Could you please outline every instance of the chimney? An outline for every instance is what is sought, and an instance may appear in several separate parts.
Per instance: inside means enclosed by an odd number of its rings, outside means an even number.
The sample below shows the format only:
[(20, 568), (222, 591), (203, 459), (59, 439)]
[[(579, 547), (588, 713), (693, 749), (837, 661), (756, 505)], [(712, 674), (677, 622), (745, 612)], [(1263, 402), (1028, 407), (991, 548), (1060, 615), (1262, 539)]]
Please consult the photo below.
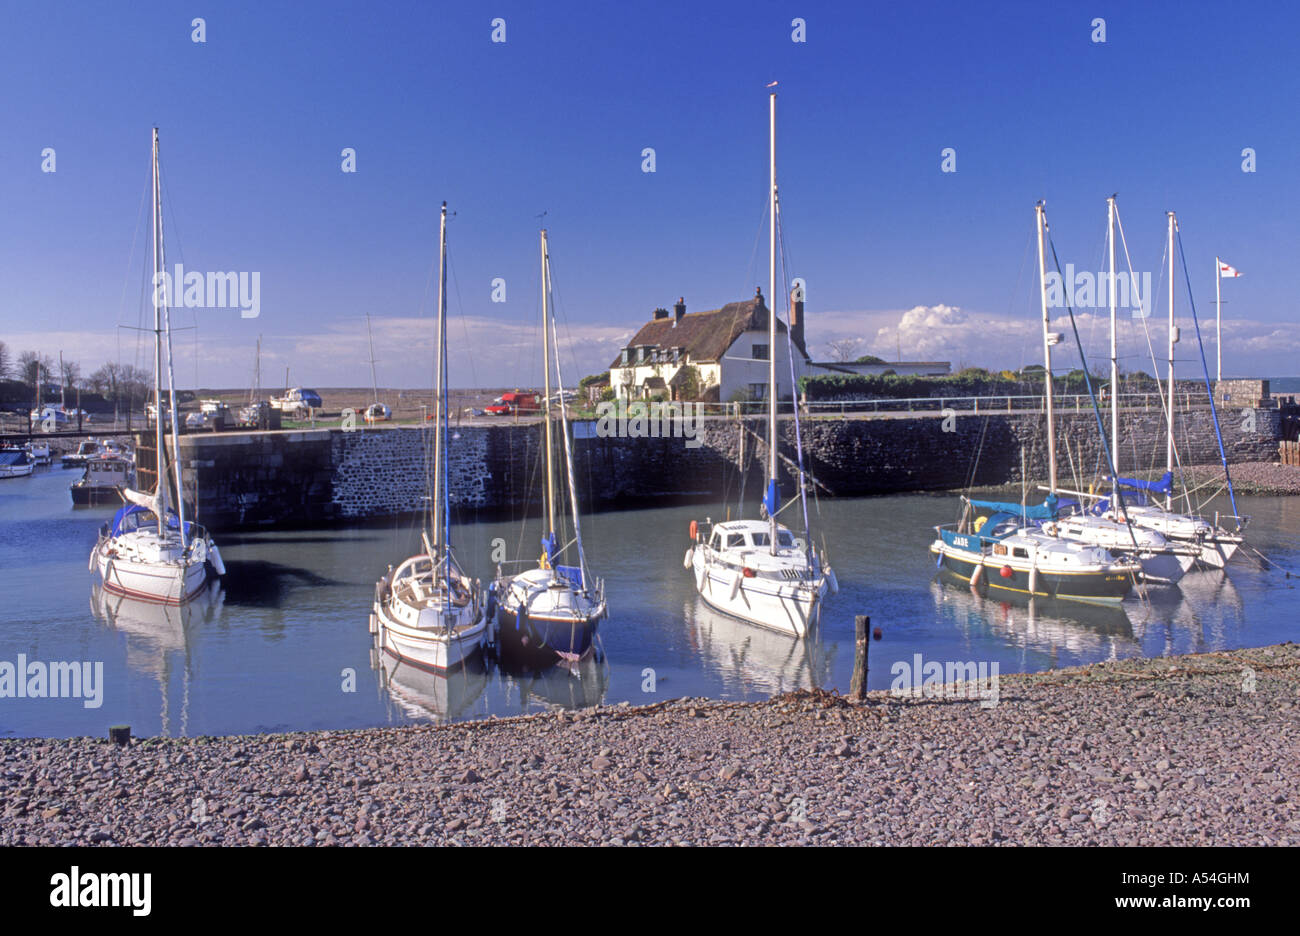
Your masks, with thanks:
[(686, 306), (684, 301), (684, 297), (680, 297), (674, 307), (675, 321), (679, 323), (686, 312)]
[(802, 288), (797, 285), (790, 292), (790, 302), (789, 323), (792, 342), (802, 350), (805, 346), (805, 323), (804, 304)]
[(669, 315), (668, 311), (663, 308), (658, 308), (654, 311), (653, 320), (660, 320), (667, 319)]

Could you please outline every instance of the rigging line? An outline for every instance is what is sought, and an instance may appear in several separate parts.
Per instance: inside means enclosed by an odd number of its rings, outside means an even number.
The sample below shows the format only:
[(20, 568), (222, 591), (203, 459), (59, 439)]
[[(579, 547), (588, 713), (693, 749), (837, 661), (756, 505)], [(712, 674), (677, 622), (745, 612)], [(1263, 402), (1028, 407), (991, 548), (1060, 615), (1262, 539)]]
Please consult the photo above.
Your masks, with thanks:
[[(1153, 367), (1156, 390), (1161, 403), (1161, 413), (1167, 424), (1170, 419), (1170, 408), (1165, 398), (1164, 387), (1159, 378), (1159, 369), (1151, 338), (1148, 321), (1154, 309), (1154, 296), (1148, 296), (1147, 301), (1151, 307), (1149, 311), (1144, 304), (1139, 292), (1138, 295), (1139, 314)], [(1122, 245), (1131, 283), (1135, 277), (1119, 210), (1117, 205), (1115, 211), (1116, 223)], [(1162, 284), (1167, 256), (1167, 243), (1163, 248), (1159, 267), (1160, 277), (1152, 287), (1158, 291)]]
[(1228, 466), (1228, 462), (1214, 400), (1214, 394), (1208, 374), (1208, 364), (1206, 358), (1191, 286), (1190, 275), (1182, 245), (1181, 233), (1175, 222), (1176, 243), (1183, 266), (1188, 294), (1188, 302), (1191, 310), (1199, 347), (1207, 393), (1209, 396), (1211, 413), (1231, 504), (1238, 532), (1242, 527)]
[[(1110, 473), (1112, 477), (1116, 476), (1104, 425), (1093, 389), (1086, 358), (1082, 346), (1071, 302), (1067, 296), (1065, 301), (1073, 333), (1079, 350), (1085, 382)], [(1117, 508), (1117, 517), (1123, 515), (1135, 552), (1138, 550), (1136, 536), (1126, 510), (1120, 485), (1116, 482), (1114, 486), (1113, 495)], [(1048, 232), (1048, 242), (1051, 247), (1053, 261), (1059, 274), (1061, 273), (1059, 260), (1049, 228)], [(1047, 227), (1044, 209), (1043, 225)]]
[(470, 386), (475, 387), (479, 386), (476, 374), (472, 342), (470, 336), (467, 317), (464, 312), (462, 297), (454, 264), (449, 255), (448, 266), (456, 296), (457, 304), (457, 316), (462, 326), (466, 349), (465, 356), (468, 362), (471, 373), (471, 381)]
[[(805, 474), (799, 415), (798, 389), (795, 382), (794, 349), (791, 324), (787, 315), (786, 332), (787, 353), (791, 383), (792, 408), (796, 438), (796, 452), (798, 467), (799, 497), (802, 509), (805, 536), (811, 537), (807, 506)], [(780, 269), (783, 276), (782, 283), (783, 291), (788, 288), (787, 284), (791, 281), (787, 261), (785, 237), (779, 200), (776, 215), (781, 264)], [(810, 568), (814, 566), (813, 550), (809, 549), (807, 556)], [(773, 313), (776, 309), (776, 296), (771, 298)], [(775, 354), (775, 349), (771, 349), (769, 353)]]
[[(752, 252), (747, 271), (752, 274), (756, 274), (757, 268), (757, 254), (763, 231), (768, 215), (769, 201), (770, 195), (765, 194), (763, 201), (763, 208), (760, 215)], [(744, 290), (748, 289), (748, 283), (742, 287), (741, 295), (745, 294)]]

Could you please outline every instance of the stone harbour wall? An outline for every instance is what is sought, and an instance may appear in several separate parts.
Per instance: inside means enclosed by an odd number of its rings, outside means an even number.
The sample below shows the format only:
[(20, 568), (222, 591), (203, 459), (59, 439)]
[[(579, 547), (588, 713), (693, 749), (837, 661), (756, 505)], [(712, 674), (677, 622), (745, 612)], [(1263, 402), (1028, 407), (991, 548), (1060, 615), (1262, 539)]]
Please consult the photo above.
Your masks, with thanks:
[[(409, 514), (425, 510), (432, 432), (426, 426), (247, 433), (201, 433), (182, 436), (182, 456), (190, 469), (186, 497), (197, 505), (199, 520), (213, 529), (308, 526)], [(1041, 413), (883, 415), (879, 418), (805, 419), (801, 424), (806, 469), (824, 496), (856, 496), (1016, 483), (1022, 480), (1022, 457), (1030, 483), (1047, 479), (1045, 427)], [(600, 437), (592, 421), (574, 424), (574, 474), (584, 509), (601, 510), (737, 496), (742, 480), (737, 465), (744, 454), (746, 490), (759, 497), (766, 472), (765, 420), (761, 417), (701, 420), (694, 437)], [(543, 476), (540, 423), (452, 426), (449, 444), (450, 495), (454, 505), (491, 516), (537, 511)], [(1061, 412), (1057, 432), (1058, 476), (1062, 485), (1088, 484), (1106, 468), (1092, 412)], [(1277, 409), (1229, 409), (1219, 418), (1230, 462), (1275, 460), (1283, 426)], [(1120, 438), (1122, 474), (1164, 468), (1166, 439), (1160, 412), (1124, 413)], [(1184, 465), (1215, 465), (1220, 455), (1207, 408), (1176, 415), (1178, 451)], [(784, 497), (791, 494), (795, 447), (795, 423), (782, 419), (779, 463)]]

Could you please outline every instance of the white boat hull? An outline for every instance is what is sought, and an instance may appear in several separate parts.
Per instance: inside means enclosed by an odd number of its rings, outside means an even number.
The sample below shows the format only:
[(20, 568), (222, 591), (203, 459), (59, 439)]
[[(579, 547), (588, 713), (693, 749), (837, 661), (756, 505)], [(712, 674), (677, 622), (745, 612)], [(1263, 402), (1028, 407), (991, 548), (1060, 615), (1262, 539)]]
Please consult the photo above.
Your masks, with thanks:
[(429, 671), (442, 672), (453, 669), (480, 652), (486, 627), (481, 619), (476, 627), (457, 632), (405, 627), (397, 622), (383, 605), (376, 603), (375, 612), (378, 618), (380, 646), (393, 657)]
[(381, 649), (399, 660), (428, 671), (442, 673), (458, 667), (481, 650), (487, 632), (487, 619), (473, 592), (473, 584), (460, 576), (453, 577), (454, 591), (449, 601), (446, 589), (437, 588), (428, 556), (418, 555), (405, 561), (393, 576), (379, 581), (372, 609), (371, 628)]
[(146, 601), (177, 604), (190, 600), (205, 586), (208, 575), (204, 558), (192, 557), (187, 561), (157, 562), (138, 561), (120, 556), (111, 556), (105, 544), (96, 549), (95, 560), (104, 589), (111, 593)]
[(715, 610), (755, 625), (800, 638), (805, 637), (812, 626), (816, 624), (827, 586), (824, 578), (817, 584), (782, 581), (759, 577), (745, 577), (741, 571), (709, 560), (704, 547), (698, 545), (693, 549), (691, 560), (697, 591), (706, 604)]

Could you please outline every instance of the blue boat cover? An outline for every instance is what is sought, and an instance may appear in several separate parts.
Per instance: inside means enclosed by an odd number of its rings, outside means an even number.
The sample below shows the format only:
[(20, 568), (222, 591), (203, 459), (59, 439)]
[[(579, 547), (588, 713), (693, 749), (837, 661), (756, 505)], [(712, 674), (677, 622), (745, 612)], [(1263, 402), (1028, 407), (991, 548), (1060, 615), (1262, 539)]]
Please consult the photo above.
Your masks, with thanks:
[(555, 535), (551, 532), (543, 536), (541, 541), (547, 560), (548, 566), (554, 566), (554, 561), (556, 554), (556, 549), (557, 543)]
[(583, 576), (581, 568), (576, 566), (557, 565), (555, 569), (558, 575), (572, 583), (580, 589), (584, 588)]
[(1006, 513), (1018, 517), (1047, 520), (1055, 518), (1058, 507), (1058, 498), (1050, 493), (1042, 505), (1022, 505), (1013, 503), (971, 500), (969, 504), (978, 509)]
[(767, 512), (768, 517), (775, 516), (778, 508), (778, 497), (777, 484), (775, 480), (769, 480), (765, 495), (762, 502)]
[(1121, 477), (1114, 479), (1120, 486), (1167, 495), (1172, 494), (1173, 477), (1172, 472), (1167, 471), (1159, 480), (1152, 482), (1138, 479)]
[[(137, 504), (128, 504), (119, 509), (115, 514), (113, 518), (110, 535), (115, 537), (138, 527), (141, 521), (137, 520), (124, 530), (124, 524), (129, 518), (142, 514), (152, 516), (152, 512), (147, 508)], [(174, 530), (179, 528), (179, 519), (176, 513), (169, 509), (167, 515), (167, 527)], [(192, 524), (187, 521), (186, 526), (187, 537), (191, 532)]]

